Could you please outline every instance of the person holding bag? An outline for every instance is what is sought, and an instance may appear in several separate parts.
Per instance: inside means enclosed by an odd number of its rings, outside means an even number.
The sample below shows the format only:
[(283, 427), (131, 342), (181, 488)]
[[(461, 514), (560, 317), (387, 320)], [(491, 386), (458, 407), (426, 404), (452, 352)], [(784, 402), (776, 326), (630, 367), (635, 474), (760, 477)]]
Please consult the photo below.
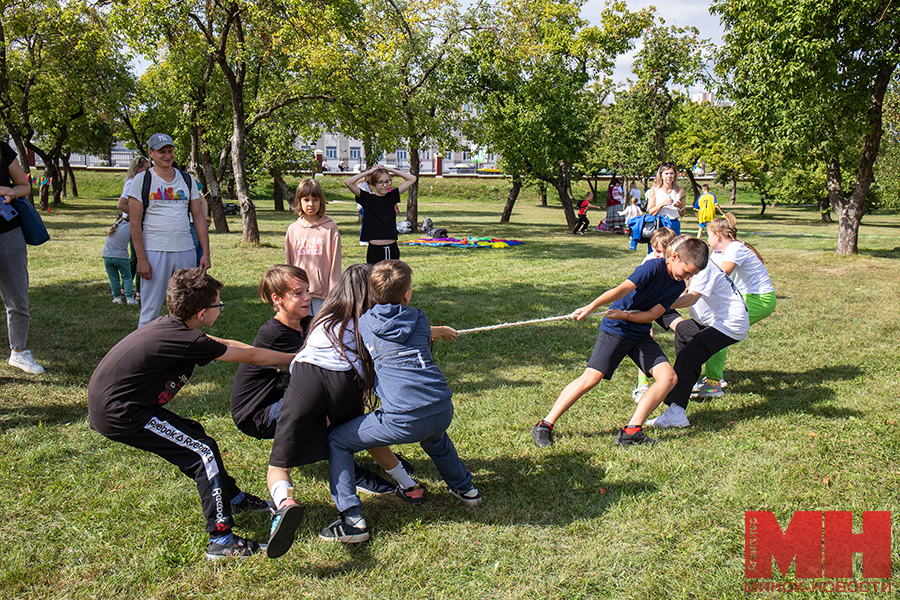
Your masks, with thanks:
[[(0, 217), (0, 297), (6, 310), (8, 336), (11, 352), (8, 363), (30, 374), (39, 375), (45, 372), (43, 367), (35, 361), (30, 350), (26, 349), (30, 317), (28, 305), (28, 280), (26, 243), (21, 224), (21, 216), (17, 215), (9, 218)], [(29, 195), (31, 187), (14, 150), (5, 143), (0, 143), (0, 199), (8, 208), (14, 199)]]

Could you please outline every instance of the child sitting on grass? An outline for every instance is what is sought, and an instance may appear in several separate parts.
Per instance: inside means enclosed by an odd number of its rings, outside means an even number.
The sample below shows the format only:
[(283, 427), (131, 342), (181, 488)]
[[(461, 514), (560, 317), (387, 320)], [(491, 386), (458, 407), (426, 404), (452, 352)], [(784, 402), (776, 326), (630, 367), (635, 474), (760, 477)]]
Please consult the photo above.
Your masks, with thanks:
[[(447, 431), (453, 417), (452, 394), (443, 375), (433, 362), (430, 346), (432, 339), (455, 339), (458, 333), (450, 327), (431, 327), (423, 311), (408, 306), (412, 296), (412, 269), (403, 261), (385, 260), (374, 266), (370, 281), (375, 305), (359, 319), (360, 333), (374, 364), (374, 389), (382, 401), (379, 409), (338, 426), (329, 434), (329, 473), (331, 493), (341, 516), (321, 532), (320, 537), (327, 540), (354, 543), (369, 540), (369, 534), (362, 516), (360, 499), (354, 492), (352, 473), (354, 452), (390, 444), (418, 443), (432, 460), (452, 495), (468, 506), (477, 506), (483, 498), (472, 482), (472, 475), (460, 459)], [(424, 488), (418, 484), (409, 488), (397, 488), (400, 497), (424, 498)]]
[(216, 360), (264, 365), (288, 366), (294, 355), (250, 346), (234, 340), (220, 339), (202, 333), (198, 328), (212, 326), (225, 307), (219, 296), (223, 284), (208, 275), (202, 267), (176, 271), (169, 281), (166, 297), (169, 314), (158, 318), (128, 335), (114, 346), (99, 363), (89, 382), (88, 399), (91, 428), (110, 439), (157, 455), (176, 466), (195, 481), (201, 500), (210, 538), (206, 554), (207, 559), (250, 556), (265, 547), (232, 534), (232, 514), (252, 510), (268, 510), (268, 504), (260, 498), (243, 492), (226, 470), (217, 444), (197, 422), (163, 408), (187, 382), (195, 367)]
[(642, 371), (651, 375), (655, 381), (642, 396), (628, 424), (617, 433), (614, 443), (621, 446), (657, 443), (642, 432), (643, 423), (676, 384), (675, 372), (657, 342), (650, 336), (651, 322), (666, 313), (685, 288), (683, 280), (705, 269), (708, 259), (707, 245), (699, 240), (687, 241), (669, 257), (651, 260), (641, 265), (620, 285), (604, 293), (589, 304), (573, 311), (577, 320), (583, 320), (599, 307), (611, 303), (599, 327), (598, 339), (584, 373), (565, 387), (549, 412), (532, 430), (532, 438), (539, 448), (553, 445), (553, 429), (556, 422), (572, 405), (604, 379), (609, 379), (623, 358), (628, 355)]

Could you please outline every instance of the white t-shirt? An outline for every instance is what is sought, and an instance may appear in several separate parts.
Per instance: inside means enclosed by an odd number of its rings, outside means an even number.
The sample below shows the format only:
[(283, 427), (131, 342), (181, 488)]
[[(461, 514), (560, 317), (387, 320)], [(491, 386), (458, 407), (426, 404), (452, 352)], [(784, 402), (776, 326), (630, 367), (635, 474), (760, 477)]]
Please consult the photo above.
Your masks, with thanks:
[(657, 217), (666, 216), (673, 220), (678, 220), (680, 216), (679, 210), (671, 204), (680, 198), (680, 192), (673, 188), (671, 192), (665, 192), (662, 188), (654, 187), (654, 199), (656, 205), (666, 203), (656, 214)]
[(697, 322), (715, 329), (737, 340), (747, 340), (749, 328), (749, 317), (746, 305), (737, 289), (725, 273), (714, 262), (709, 261), (706, 268), (692, 277), (688, 291), (700, 294), (700, 299), (690, 307), (691, 317)]
[(190, 200), (200, 198), (196, 181), (192, 179), (193, 184), (189, 191), (181, 173), (175, 170), (175, 181), (167, 181), (156, 174), (155, 169), (151, 168), (133, 179), (128, 195), (142, 202), (142, 187), (145, 176), (152, 177), (151, 181), (148, 206), (145, 211), (142, 225), (145, 250), (168, 252), (177, 252), (193, 250), (194, 246), (190, 232), (189, 209)]
[[(130, 188), (134, 178), (131, 178), (126, 180), (124, 184), (122, 193), (120, 197), (128, 198), (130, 193)], [(140, 199), (140, 196), (135, 196), (139, 199)]]
[(736, 266), (731, 275), (732, 279), (742, 294), (752, 294), (756, 295), (774, 292), (775, 290), (765, 266), (761, 260), (748, 248), (742, 242), (735, 240), (726, 247), (724, 252), (712, 252), (711, 259), (720, 265), (724, 262), (733, 262)]
[[(323, 326), (319, 325), (314, 328), (309, 335), (304, 346), (291, 362), (291, 370), (294, 363), (302, 362), (313, 364), (327, 370), (334, 371), (348, 371), (354, 368), (357, 373), (363, 373), (362, 364), (357, 354), (352, 324), (348, 324), (343, 337), (343, 344), (345, 348), (345, 352), (352, 362), (345, 360), (338, 350), (334, 348), (325, 333)], [(333, 332), (337, 335), (337, 326)]]
[(641, 197), (641, 193), (639, 189), (635, 188), (631, 188), (629, 192), (630, 197), (635, 198), (640, 202)]

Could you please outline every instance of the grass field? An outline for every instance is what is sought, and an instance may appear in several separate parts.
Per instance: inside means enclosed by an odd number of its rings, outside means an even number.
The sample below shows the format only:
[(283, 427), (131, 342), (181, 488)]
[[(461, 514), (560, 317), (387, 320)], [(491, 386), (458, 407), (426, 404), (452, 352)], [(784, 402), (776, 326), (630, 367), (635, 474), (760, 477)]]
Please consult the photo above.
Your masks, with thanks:
[[(295, 493), (307, 510), (293, 549), (279, 560), (203, 561), (206, 538), (199, 502), (192, 482), (158, 458), (110, 442), (87, 427), (86, 385), (99, 359), (137, 324), (137, 308), (111, 304), (100, 253), (121, 183), (86, 175), (79, 181), (83, 195), (44, 216), (53, 240), (30, 250), (32, 320), (28, 345), (48, 372), (37, 378), (0, 363), (0, 598), (507, 598), (743, 598), (744, 511), (769, 509), (785, 527), (795, 510), (836, 510), (861, 511), (896, 510), (900, 496), (898, 381), (900, 216), (866, 215), (860, 234), (860, 256), (835, 257), (836, 224), (819, 224), (816, 209), (770, 207), (762, 219), (752, 196), (734, 208), (742, 236), (762, 251), (778, 292), (778, 309), (729, 352), (727, 396), (688, 408), (693, 428), (659, 433), (655, 448), (616, 449), (611, 438), (632, 412), (636, 368), (629, 362), (572, 408), (557, 425), (557, 445), (546, 450), (534, 447), (528, 432), (568, 382), (582, 372), (593, 345), (598, 321), (551, 323), (468, 335), (435, 345), (435, 358), (454, 391), (456, 414), (450, 433), (486, 500), (473, 511), (452, 498), (420, 447), (401, 448), (430, 489), (429, 503), (415, 508), (394, 497), (362, 499), (373, 541), (352, 548), (319, 541), (316, 533), (334, 518), (325, 464), (295, 470)], [(573, 238), (558, 207), (539, 208), (532, 192), (520, 201), (509, 224), (498, 224), (506, 189), (503, 180), (456, 182), (425, 180), (418, 212), (456, 235), (523, 239), (524, 245), (494, 251), (401, 247), (401, 257), (414, 268), (414, 305), (424, 309), (434, 324), (465, 328), (565, 314), (626, 278), (640, 261), (622, 236), (596, 233)], [(264, 269), (283, 260), (283, 233), (294, 217), (261, 200), (257, 208), (262, 242), (258, 248), (241, 245), (239, 217), (228, 217), (233, 233), (212, 235), (212, 274), (227, 284), (221, 295), (229, 307), (208, 333), (249, 342), (271, 312), (255, 295)], [(247, 491), (266, 497), (264, 478), (270, 444), (241, 435), (230, 420), (228, 401), (235, 365), (216, 363), (198, 369), (169, 408), (201, 421), (220, 443), (229, 470)], [(328, 179), (329, 214), (340, 225), (346, 265), (364, 260), (352, 197)], [(268, 521), (260, 516), (239, 521), (236, 533), (258, 539), (267, 537)], [(893, 535), (894, 577), (899, 572), (900, 535)], [(672, 358), (671, 334), (656, 337)], [(858, 554), (852, 579), (864, 579)], [(832, 597), (825, 591), (791, 597)]]

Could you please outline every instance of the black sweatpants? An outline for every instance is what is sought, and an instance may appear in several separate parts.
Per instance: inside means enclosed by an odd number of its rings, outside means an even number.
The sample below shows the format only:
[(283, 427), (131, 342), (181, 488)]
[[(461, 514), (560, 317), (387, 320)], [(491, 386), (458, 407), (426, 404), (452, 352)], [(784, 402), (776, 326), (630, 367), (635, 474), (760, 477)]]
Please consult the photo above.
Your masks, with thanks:
[(720, 350), (739, 341), (711, 327), (702, 325), (691, 319), (687, 319), (677, 324), (675, 331), (675, 337), (676, 359), (673, 367), (678, 379), (676, 384), (664, 401), (667, 405), (674, 404), (683, 408), (687, 407), (692, 389), (699, 377), (704, 363)]
[(216, 442), (206, 434), (200, 423), (180, 416), (161, 407), (142, 429), (126, 436), (114, 437), (110, 439), (157, 455), (176, 466), (186, 475), (195, 481), (207, 522), (206, 530), (212, 535), (219, 536), (229, 533), (233, 525), (231, 513), (231, 498), (241, 492), (235, 480), (227, 474)]
[(578, 215), (578, 221), (576, 225), (573, 230), (573, 234), (586, 230), (589, 225), (589, 221), (586, 215)]

